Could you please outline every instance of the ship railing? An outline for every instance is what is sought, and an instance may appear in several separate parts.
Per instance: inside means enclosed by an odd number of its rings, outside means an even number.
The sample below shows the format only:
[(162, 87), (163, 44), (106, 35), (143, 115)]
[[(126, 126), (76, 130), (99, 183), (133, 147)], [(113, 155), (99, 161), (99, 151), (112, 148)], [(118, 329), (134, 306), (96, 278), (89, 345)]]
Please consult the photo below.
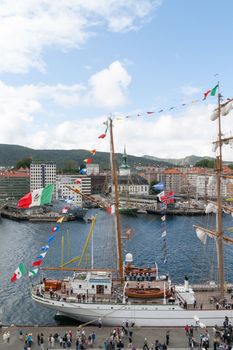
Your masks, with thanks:
[(33, 289), (32, 287), (32, 294), (37, 297), (42, 298), (46, 300), (57, 301), (62, 301), (70, 303), (89, 304), (102, 303), (100, 304), (116, 303), (120, 301), (116, 299), (118, 298), (98, 298), (98, 297), (93, 299), (92, 297), (86, 298), (84, 299), (86, 300), (81, 299), (81, 300), (76, 297), (68, 296), (63, 296), (59, 295), (56, 297), (50, 297), (50, 295), (46, 293), (46, 292), (42, 294), (37, 292), (34, 287)]

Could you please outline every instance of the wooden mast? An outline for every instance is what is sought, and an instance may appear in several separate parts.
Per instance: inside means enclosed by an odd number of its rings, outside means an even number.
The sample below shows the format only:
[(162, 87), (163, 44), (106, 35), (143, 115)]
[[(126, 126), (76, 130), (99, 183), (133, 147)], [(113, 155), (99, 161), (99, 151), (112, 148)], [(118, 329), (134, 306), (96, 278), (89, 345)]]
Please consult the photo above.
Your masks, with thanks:
[(217, 251), (218, 257), (219, 281), (219, 285), (220, 293), (221, 298), (224, 298), (224, 286), (225, 282), (224, 275), (224, 253), (223, 234), (222, 211), (221, 187), (221, 174), (223, 169), (222, 164), (222, 144), (221, 121), (221, 95), (219, 89), (219, 82), (218, 85), (218, 144), (216, 160), (216, 165), (215, 169), (216, 173), (217, 193), (217, 216), (216, 229), (218, 237), (217, 238), (217, 243), (218, 247)]
[(115, 154), (114, 148), (113, 131), (112, 129), (113, 127), (111, 118), (109, 118), (110, 141), (111, 161), (112, 175), (114, 188), (115, 202), (116, 225), (117, 231), (117, 241), (118, 259), (118, 263), (119, 277), (121, 282), (123, 283), (123, 266), (122, 253), (121, 238), (120, 223), (119, 202), (118, 185), (117, 172)]

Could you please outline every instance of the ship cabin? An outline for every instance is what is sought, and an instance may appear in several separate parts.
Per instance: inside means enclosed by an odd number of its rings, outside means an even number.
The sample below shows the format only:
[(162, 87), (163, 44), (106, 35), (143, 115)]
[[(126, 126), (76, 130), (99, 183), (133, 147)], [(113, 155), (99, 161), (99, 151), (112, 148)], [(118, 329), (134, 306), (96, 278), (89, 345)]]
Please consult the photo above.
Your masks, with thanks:
[(96, 272), (90, 271), (92, 272), (85, 272), (79, 273), (75, 272), (73, 278), (70, 279), (69, 284), (69, 288), (72, 288), (74, 294), (86, 294), (90, 296), (107, 296), (111, 295), (112, 285), (112, 274), (108, 272), (100, 271), (102, 272), (94, 271)]

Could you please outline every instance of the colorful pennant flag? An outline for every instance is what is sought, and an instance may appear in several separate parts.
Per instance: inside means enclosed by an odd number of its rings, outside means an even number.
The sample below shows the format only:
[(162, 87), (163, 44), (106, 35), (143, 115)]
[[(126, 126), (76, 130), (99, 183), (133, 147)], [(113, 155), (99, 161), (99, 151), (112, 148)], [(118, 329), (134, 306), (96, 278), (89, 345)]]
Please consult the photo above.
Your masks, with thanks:
[(41, 265), (43, 260), (41, 258), (40, 260), (34, 261), (32, 264), (32, 266), (40, 266)]
[(29, 277), (33, 277), (34, 276), (38, 273), (39, 269), (37, 268), (35, 269), (30, 269), (28, 272)]
[(52, 233), (56, 232), (57, 230), (58, 232), (59, 227), (58, 226), (54, 226), (52, 229)]
[(106, 137), (106, 134), (102, 134), (97, 137), (102, 139)]
[(64, 219), (64, 216), (60, 217), (59, 220), (58, 218), (56, 222), (58, 223), (62, 223)]
[(49, 249), (49, 245), (45, 245), (47, 246), (42, 246), (41, 249), (41, 251), (47, 251)]
[(37, 255), (37, 259), (44, 259), (45, 255), (46, 257), (47, 252), (43, 252), (45, 253), (41, 253), (38, 257)]
[(13, 282), (19, 279), (24, 275), (28, 272), (27, 271), (26, 267), (24, 263), (20, 263), (18, 266), (18, 267), (15, 271), (12, 277), (11, 278), (11, 282)]
[(49, 237), (47, 241), (48, 241), (49, 244), (55, 237), (54, 235), (53, 235)]
[(115, 214), (115, 205), (110, 205), (112, 206), (107, 207), (107, 213), (111, 215)]
[(62, 209), (62, 213), (65, 214), (69, 211), (69, 207), (65, 207)]
[(92, 158), (87, 158), (89, 159), (84, 159), (84, 162), (87, 164), (91, 164), (92, 162)]

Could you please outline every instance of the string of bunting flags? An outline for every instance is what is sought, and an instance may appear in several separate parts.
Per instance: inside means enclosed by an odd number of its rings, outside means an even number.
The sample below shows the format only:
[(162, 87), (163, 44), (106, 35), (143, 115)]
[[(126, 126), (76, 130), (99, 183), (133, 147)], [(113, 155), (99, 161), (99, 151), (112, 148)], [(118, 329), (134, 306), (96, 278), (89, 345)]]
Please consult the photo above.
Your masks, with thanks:
[(198, 103), (201, 103), (207, 99), (207, 97), (214, 96), (216, 96), (216, 94), (219, 88), (219, 84), (216, 84), (213, 88), (209, 89), (203, 93), (201, 98), (200, 98), (185, 102), (182, 102), (178, 104), (166, 107), (163, 107), (145, 111), (143, 112), (132, 114), (128, 114), (124, 116), (116, 116), (116, 120), (120, 120), (138, 117), (144, 117), (144, 116), (148, 117), (152, 117), (155, 115), (163, 113), (169, 112), (180, 109), (184, 107), (186, 107), (194, 105)]
[(162, 181), (157, 184), (155, 184), (152, 188), (157, 191), (161, 191), (157, 196), (161, 204), (160, 206), (161, 224), (161, 236), (163, 244), (162, 246), (163, 258), (163, 263), (166, 264), (167, 260), (167, 222), (166, 218), (167, 206), (169, 204), (173, 204), (174, 202), (174, 193), (173, 191), (165, 192), (164, 189), (164, 184)]
[[(172, 111), (180, 108), (190, 106), (204, 101), (210, 96), (215, 96), (219, 88), (219, 84), (216, 84), (212, 89), (208, 89), (205, 93), (204, 91), (202, 98), (192, 100), (187, 102), (183, 102), (180, 104), (173, 106), (175, 105), (165, 108), (159, 108), (155, 110), (149, 110), (145, 112), (133, 114), (129, 114), (124, 116), (116, 116), (115, 115), (114, 120), (118, 120), (147, 116), (151, 117), (154, 115)], [(93, 155), (83, 160), (85, 164), (91, 164), (96, 153), (96, 149), (93, 149), (89, 152)], [(106, 121), (103, 123), (105, 126), (105, 130), (103, 133), (99, 134), (98, 139), (103, 139), (107, 136), (108, 128), (109, 128), (108, 121)], [(80, 168), (80, 174), (86, 174), (86, 168), (82, 168), (81, 170)]]
[[(48, 238), (45, 245), (41, 247), (39, 255), (36, 258), (32, 263), (32, 267), (31, 268), (27, 268), (27, 266), (22, 261), (18, 266), (18, 267), (11, 278), (11, 282), (13, 282), (21, 278), (22, 276), (27, 275), (31, 277), (35, 276), (37, 274), (50, 247), (51, 242), (55, 239), (55, 233), (59, 231), (60, 225), (63, 221), (65, 216), (62, 216), (57, 219), (56, 224), (57, 225), (53, 226), (51, 231), (52, 233)], [(66, 207), (62, 209), (62, 213), (64, 214), (68, 212), (68, 208)]]

